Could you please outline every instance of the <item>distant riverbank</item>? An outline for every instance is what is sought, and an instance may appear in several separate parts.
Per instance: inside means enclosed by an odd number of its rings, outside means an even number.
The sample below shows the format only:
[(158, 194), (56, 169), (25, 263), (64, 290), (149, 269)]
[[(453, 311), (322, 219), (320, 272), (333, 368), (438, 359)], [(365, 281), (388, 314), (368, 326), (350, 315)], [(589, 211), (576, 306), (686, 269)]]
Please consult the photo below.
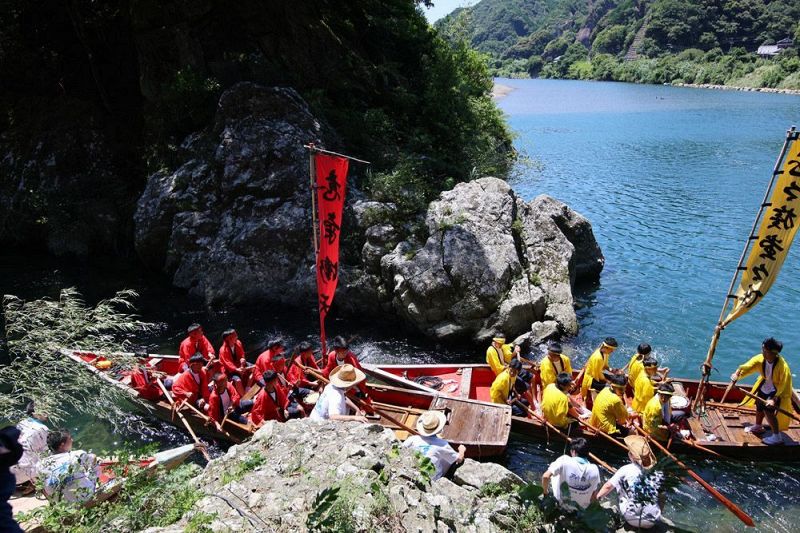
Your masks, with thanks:
[(746, 87), (712, 84), (701, 84), (679, 83), (673, 83), (670, 85), (677, 87), (683, 87), (705, 89), (725, 90), (768, 93), (783, 94), (800, 95), (800, 90), (796, 89), (786, 89), (762, 87)]

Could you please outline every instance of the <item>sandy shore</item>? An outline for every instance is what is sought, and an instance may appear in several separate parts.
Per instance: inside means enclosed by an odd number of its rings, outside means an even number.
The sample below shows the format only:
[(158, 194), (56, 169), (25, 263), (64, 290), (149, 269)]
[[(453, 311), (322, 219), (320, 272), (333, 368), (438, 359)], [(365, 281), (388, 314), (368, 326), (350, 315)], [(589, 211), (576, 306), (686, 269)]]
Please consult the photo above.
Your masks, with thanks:
[(727, 90), (754, 92), (760, 92), (782, 94), (800, 95), (800, 90), (792, 89), (761, 88), (745, 87), (739, 87), (723, 85), (707, 84), (696, 84), (674, 83), (672, 85), (677, 87), (700, 88), (704, 89)]
[(515, 89), (512, 87), (506, 85), (495, 83), (493, 86), (491, 94), (493, 99), (498, 99), (502, 98), (506, 96)]

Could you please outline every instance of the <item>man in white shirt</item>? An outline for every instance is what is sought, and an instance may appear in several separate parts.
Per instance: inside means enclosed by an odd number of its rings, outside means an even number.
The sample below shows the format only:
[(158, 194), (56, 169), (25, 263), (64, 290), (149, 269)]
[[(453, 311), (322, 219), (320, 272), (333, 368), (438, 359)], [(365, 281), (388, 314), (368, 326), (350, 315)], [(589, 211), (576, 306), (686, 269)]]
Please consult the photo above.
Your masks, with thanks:
[(44, 493), (50, 500), (82, 503), (92, 498), (97, 488), (100, 469), (99, 463), (95, 455), (81, 450), (72, 450), (73, 440), (68, 430), (54, 430), (48, 433), (48, 446), (54, 454), (46, 458), (40, 463), (40, 470), (44, 483)]
[(362, 371), (349, 364), (345, 364), (332, 369), (329, 378), (329, 384), (323, 389), (309, 418), (313, 420), (327, 420), (368, 422), (362, 412), (356, 415), (351, 415), (346, 395), (347, 391), (365, 380), (366, 376)]
[[(599, 468), (588, 460), (589, 448), (588, 442), (583, 438), (574, 438), (570, 445), (570, 455), (563, 455), (551, 464), (542, 477), (542, 487), (546, 495), (552, 479), (553, 496), (566, 508), (573, 508), (571, 502), (584, 509), (596, 500), (597, 490), (600, 484)], [(562, 494), (561, 490), (564, 483), (568, 488), (568, 495)]]
[(597, 494), (597, 498), (601, 499), (616, 489), (619, 499), (619, 510), (624, 520), (632, 527), (647, 529), (654, 527), (661, 517), (664, 501), (664, 496), (661, 488), (664, 473), (652, 470), (656, 463), (656, 459), (647, 442), (642, 436), (636, 435), (625, 436), (624, 441), (629, 451), (629, 457), (631, 463), (620, 468), (610, 480), (606, 482)]
[(48, 427), (42, 422), (47, 421), (47, 414), (35, 412), (35, 406), (32, 400), (25, 409), (29, 417), (16, 424), (21, 433), (19, 441), (23, 448), (24, 452), (17, 465), (11, 467), (11, 472), (15, 475), (17, 485), (27, 484), (31, 492), (33, 488), (31, 483), (35, 481), (38, 475), (39, 462), (49, 454), (47, 443)]
[(430, 460), (436, 469), (431, 481), (441, 478), (445, 475), (453, 464), (463, 462), (466, 449), (464, 445), (459, 445), (457, 453), (448, 442), (438, 436), (446, 424), (446, 415), (440, 411), (427, 411), (419, 416), (416, 425), (416, 430), (418, 434), (409, 438), (403, 443), (403, 447), (411, 448), (417, 451)]

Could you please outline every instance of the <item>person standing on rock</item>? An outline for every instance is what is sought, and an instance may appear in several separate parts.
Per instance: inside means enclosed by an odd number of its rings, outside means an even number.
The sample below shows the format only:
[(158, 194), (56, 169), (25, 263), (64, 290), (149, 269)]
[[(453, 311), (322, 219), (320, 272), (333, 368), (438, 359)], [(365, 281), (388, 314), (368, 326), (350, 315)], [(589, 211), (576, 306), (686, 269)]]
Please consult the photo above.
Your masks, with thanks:
[(347, 391), (357, 386), (365, 381), (366, 375), (361, 370), (350, 364), (344, 364), (333, 369), (330, 375), (329, 384), (325, 386), (310, 416), (314, 420), (327, 420), (368, 422), (361, 411), (354, 409), (360, 414), (352, 416), (346, 395)]
[(629, 451), (630, 464), (624, 466), (618, 469), (611, 479), (605, 483), (598, 493), (597, 498), (602, 499), (616, 489), (619, 499), (619, 509), (623, 519), (633, 528), (651, 529), (661, 518), (664, 501), (664, 494), (662, 489), (663, 479), (663, 473), (655, 470), (656, 459), (646, 439), (638, 435), (625, 436), (624, 442)]
[(179, 367), (182, 372), (188, 367), (189, 360), (194, 354), (199, 353), (208, 361), (212, 363), (211, 372), (219, 372), (218, 363), (216, 359), (216, 353), (210, 341), (205, 337), (202, 326), (197, 323), (193, 323), (187, 328), (188, 336), (181, 342), (179, 350)]
[(416, 430), (418, 434), (407, 439), (402, 446), (406, 448), (410, 448), (417, 451), (431, 461), (435, 468), (435, 472), (431, 479), (433, 482), (447, 474), (453, 464), (463, 463), (466, 450), (465, 446), (460, 444), (457, 453), (448, 442), (439, 436), (446, 424), (446, 415), (441, 411), (426, 411), (419, 416), (416, 423)]
[(519, 357), (520, 350), (519, 346), (514, 346), (510, 344), (505, 344), (505, 335), (498, 333), (493, 337), (491, 346), (487, 348), (486, 355), (486, 362), (497, 377), (512, 360), (515, 356)]
[(605, 388), (607, 381), (604, 375), (604, 370), (609, 370), (609, 357), (618, 347), (617, 341), (612, 337), (607, 337), (596, 351), (595, 350), (589, 358), (584, 369), (581, 387), (581, 397), (586, 401), (590, 391), (592, 400)]
[[(542, 484), (543, 492), (546, 496), (552, 480), (552, 487), (553, 497), (566, 508), (573, 509), (572, 503), (583, 509), (587, 508), (592, 502), (596, 501), (601, 480), (598, 467), (588, 460), (589, 445), (585, 438), (574, 438), (570, 444), (570, 454), (561, 456), (550, 465), (542, 477)], [(564, 494), (560, 491), (565, 483), (568, 489), (568, 494)]]
[[(349, 344), (343, 337), (338, 336), (333, 339), (332, 346), (333, 350), (328, 353), (326, 365), (322, 372), (324, 377), (328, 378), (332, 374), (334, 369), (343, 365), (348, 364), (361, 371), (362, 369), (359, 361), (357, 357), (353, 352), (349, 350)], [(358, 396), (365, 399), (367, 398), (367, 389), (365, 383), (360, 383)]]

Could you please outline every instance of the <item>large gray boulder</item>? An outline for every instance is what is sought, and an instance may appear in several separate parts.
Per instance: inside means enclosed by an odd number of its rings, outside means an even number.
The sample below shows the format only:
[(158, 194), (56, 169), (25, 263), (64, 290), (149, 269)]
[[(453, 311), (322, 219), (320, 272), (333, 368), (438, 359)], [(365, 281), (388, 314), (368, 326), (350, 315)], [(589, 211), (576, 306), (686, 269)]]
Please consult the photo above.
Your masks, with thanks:
[(507, 182), (494, 178), (482, 178), (445, 192), (428, 207), (426, 223), (430, 236), (421, 246), (405, 240), (381, 260), (383, 280), (391, 290), (392, 304), (396, 312), (430, 336), (442, 339), (468, 339), (482, 341), (498, 330), (512, 336), (531, 331), (534, 342), (543, 340), (535, 335), (542, 332), (547, 336), (576, 334), (577, 321), (573, 305), (572, 290), (576, 281), (599, 276), (604, 260), (587, 220), (562, 203), (543, 195), (528, 203), (517, 197)]
[(214, 123), (207, 131), (188, 137), (182, 146), (185, 162), (173, 172), (160, 172), (150, 177), (135, 214), (137, 251), (145, 262), (170, 274), (176, 286), (185, 288), (211, 305), (224, 305), (259, 301), (288, 302), (294, 304), (313, 302), (314, 287), (311, 215), (308, 169), (308, 154), (303, 145), (310, 142), (325, 146), (335, 142), (335, 137), (309, 110), (305, 103), (293, 89), (267, 88), (242, 82), (222, 94)]

